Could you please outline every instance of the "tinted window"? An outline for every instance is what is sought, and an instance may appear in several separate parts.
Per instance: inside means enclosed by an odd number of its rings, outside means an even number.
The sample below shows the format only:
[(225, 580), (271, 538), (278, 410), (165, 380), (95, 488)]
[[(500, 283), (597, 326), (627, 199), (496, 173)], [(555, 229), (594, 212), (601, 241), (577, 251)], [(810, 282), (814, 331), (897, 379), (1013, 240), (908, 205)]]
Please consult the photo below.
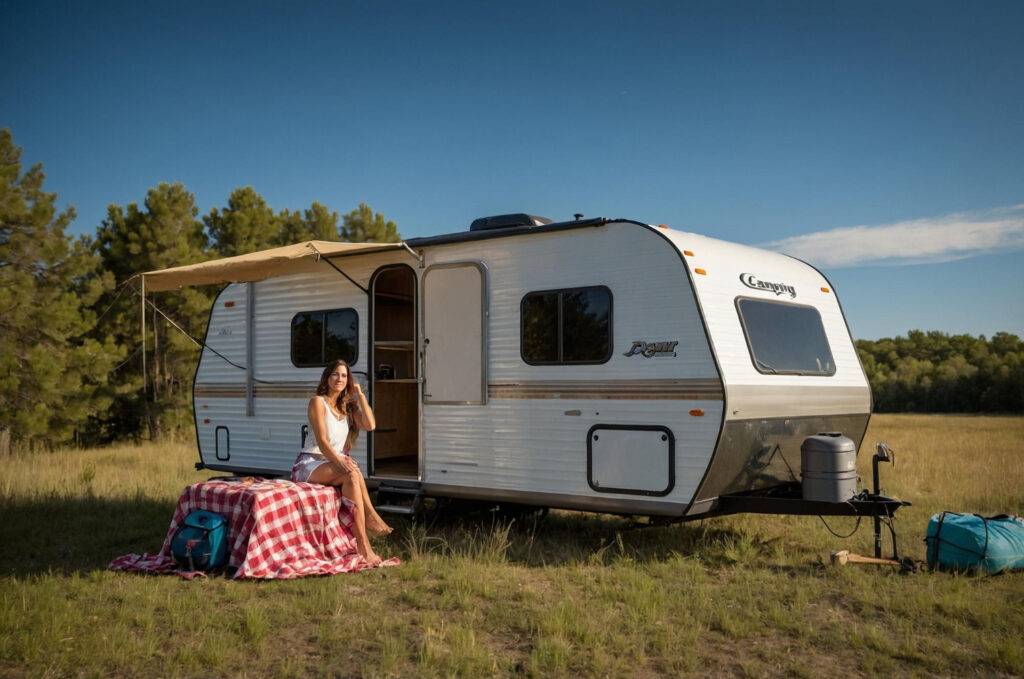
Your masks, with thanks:
[(338, 359), (343, 359), (351, 365), (357, 360), (358, 317), (355, 311), (351, 309), (300, 312), (293, 317), (291, 331), (291, 360), (296, 367), (319, 367), (324, 366)]
[(831, 375), (835, 373), (835, 366), (819, 313), (812, 307), (756, 299), (742, 298), (737, 300), (737, 306), (752, 359), (758, 371), (768, 374), (781, 374)]
[(605, 286), (528, 293), (521, 304), (521, 353), (525, 362), (533, 364), (602, 363), (607, 361), (611, 353), (611, 293)]
[(557, 362), (559, 355), (559, 344), (558, 321), (559, 312), (558, 293), (536, 293), (527, 295), (522, 302), (521, 312), (522, 334), (522, 355), (527, 362), (534, 363)]
[(291, 345), (291, 356), (293, 364), (297, 366), (315, 366), (322, 365), (323, 353), (323, 312), (298, 313), (292, 320)]

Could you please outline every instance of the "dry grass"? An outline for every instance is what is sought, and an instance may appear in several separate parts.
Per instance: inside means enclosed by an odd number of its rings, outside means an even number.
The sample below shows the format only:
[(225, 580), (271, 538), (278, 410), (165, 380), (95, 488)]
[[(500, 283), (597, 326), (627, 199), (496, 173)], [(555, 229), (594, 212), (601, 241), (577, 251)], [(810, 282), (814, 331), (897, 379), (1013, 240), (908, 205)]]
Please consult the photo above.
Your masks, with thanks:
[[(131, 447), (12, 456), (3, 460), (0, 497), (0, 675), (15, 676), (689, 676), (873, 676), (883, 672), (911, 676), (1024, 675), (1024, 572), (986, 578), (933, 573), (901, 576), (888, 569), (824, 566), (830, 549), (846, 548), (869, 555), (872, 543), (868, 521), (848, 542), (831, 537), (817, 518), (739, 516), (663, 528), (632, 529), (621, 517), (555, 512), (540, 524), (525, 516), (511, 524), (489, 513), (443, 519), (429, 529), (402, 523), (380, 551), (404, 559), (400, 568), (351, 575), (282, 582), (237, 582), (218, 577), (194, 581), (107, 572), (104, 565), (115, 555), (157, 549), (182, 486), (208, 477), (191, 471), (196, 454), (190, 445)], [(886, 440), (897, 451), (897, 467), (883, 469), (883, 487), (915, 503), (897, 521), (903, 550), (922, 559), (926, 519), (940, 509), (1024, 513), (1024, 467), (1016, 448), (1024, 436), (1023, 418), (879, 416), (872, 423), (867, 442)], [(869, 447), (864, 447), (861, 474), (870, 479)], [(849, 531), (851, 519), (833, 519), (835, 529)]]

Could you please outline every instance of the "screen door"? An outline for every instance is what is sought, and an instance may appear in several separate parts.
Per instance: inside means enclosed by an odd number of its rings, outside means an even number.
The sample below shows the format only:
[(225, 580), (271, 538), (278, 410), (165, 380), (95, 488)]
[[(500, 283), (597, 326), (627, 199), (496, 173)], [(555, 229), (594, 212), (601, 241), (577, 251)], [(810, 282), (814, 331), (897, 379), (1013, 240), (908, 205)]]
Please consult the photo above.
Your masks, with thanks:
[(484, 269), (479, 263), (470, 263), (436, 265), (428, 268), (423, 278), (423, 309), (424, 403), (436, 405), (483, 405), (486, 401), (486, 346), (485, 335), (487, 304)]

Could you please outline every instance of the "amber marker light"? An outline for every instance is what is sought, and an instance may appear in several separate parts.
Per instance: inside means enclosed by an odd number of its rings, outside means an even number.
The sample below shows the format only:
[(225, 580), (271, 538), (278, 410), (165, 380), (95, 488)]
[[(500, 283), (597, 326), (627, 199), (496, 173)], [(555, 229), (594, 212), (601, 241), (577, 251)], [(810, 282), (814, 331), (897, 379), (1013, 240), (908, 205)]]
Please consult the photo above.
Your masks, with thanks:
[(224, 303), (224, 306), (228, 308), (235, 306), (235, 302), (233, 301), (228, 301)]
[(702, 275), (707, 275), (707, 271), (701, 268), (696, 268), (694, 269), (695, 273)]
[(827, 287), (821, 287), (820, 290), (824, 293), (829, 293), (830, 291), (831, 290)]
[(667, 225), (661, 224), (657, 226), (659, 227), (658, 228), (664, 229), (668, 229), (669, 228)]
[(208, 404), (202, 404), (201, 407), (205, 409), (205, 408), (209, 408)]
[(684, 255), (692, 257), (694, 254), (693, 252), (688, 250), (684, 250)]
[(211, 420), (207, 418), (208, 419), (204, 419), (203, 422), (204, 424), (208, 424), (212, 421)]
[(689, 415), (698, 417), (700, 416), (704, 416), (704, 411), (700, 409), (697, 409), (689, 411)]

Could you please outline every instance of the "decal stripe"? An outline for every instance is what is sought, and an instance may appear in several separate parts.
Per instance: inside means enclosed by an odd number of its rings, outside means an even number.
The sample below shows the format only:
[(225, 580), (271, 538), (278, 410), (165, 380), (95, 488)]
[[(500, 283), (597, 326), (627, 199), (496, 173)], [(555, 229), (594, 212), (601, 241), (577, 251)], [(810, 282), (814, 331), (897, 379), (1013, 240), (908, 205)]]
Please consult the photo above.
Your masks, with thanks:
[(488, 390), (489, 397), (499, 399), (617, 399), (676, 400), (723, 400), (723, 394), (720, 382), (715, 379), (656, 379), (652, 380), (589, 380), (537, 381), (490, 384)]
[[(488, 397), (495, 399), (597, 399), (620, 400), (723, 400), (722, 384), (716, 379), (703, 379), (598, 380), (545, 380), (488, 384)], [(257, 383), (254, 387), (254, 396), (258, 398), (309, 398), (314, 395), (315, 387), (307, 382), (266, 385)], [(194, 398), (246, 398), (245, 384), (206, 383), (195, 385)]]
[[(255, 383), (254, 388), (254, 397), (271, 398), (311, 398), (315, 393), (316, 385), (308, 382), (282, 383), (273, 384), (263, 384)], [(246, 395), (245, 384), (206, 383), (195, 385), (194, 394), (196, 398), (204, 397), (209, 398), (244, 398)]]

